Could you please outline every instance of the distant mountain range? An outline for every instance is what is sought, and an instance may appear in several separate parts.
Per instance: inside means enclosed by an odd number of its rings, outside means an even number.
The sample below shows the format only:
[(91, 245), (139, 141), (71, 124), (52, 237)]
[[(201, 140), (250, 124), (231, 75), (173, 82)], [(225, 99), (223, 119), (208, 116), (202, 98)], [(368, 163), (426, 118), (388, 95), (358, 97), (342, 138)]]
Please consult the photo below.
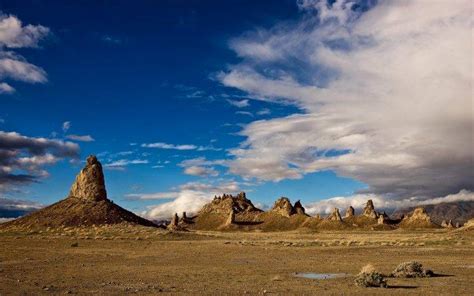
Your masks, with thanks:
[[(442, 203), (433, 205), (425, 205), (423, 206), (428, 214), (431, 218), (434, 223), (440, 224), (444, 220), (452, 220), (454, 224), (458, 222), (463, 225), (467, 220), (474, 218), (474, 201), (461, 201), (459, 202)], [(403, 215), (411, 214), (416, 207), (410, 207), (408, 208), (398, 209), (394, 211), (391, 215), (392, 218), (399, 218)]]

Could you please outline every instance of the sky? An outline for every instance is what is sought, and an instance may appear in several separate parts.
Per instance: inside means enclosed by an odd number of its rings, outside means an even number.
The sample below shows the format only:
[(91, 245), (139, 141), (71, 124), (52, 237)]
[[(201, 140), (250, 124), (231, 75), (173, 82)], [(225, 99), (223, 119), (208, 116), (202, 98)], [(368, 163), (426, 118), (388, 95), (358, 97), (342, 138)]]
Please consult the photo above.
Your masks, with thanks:
[(175, 212), (196, 212), (216, 195), (244, 191), (257, 206), (267, 210), (280, 195), (301, 201), (310, 214), (328, 213), (336, 206), (361, 208), (370, 197), (378, 208), (394, 208), (447, 201), (474, 200), (474, 119), (472, 78), (473, 10), (470, 0), (364, 1), (331, 0), (265, 1), (87, 1), (81, 2), (32, 0), (28, 1), (0, 1), (0, 218), (10, 218), (55, 202), (67, 196), (72, 183), (88, 154), (95, 154), (104, 166), (108, 197), (123, 206), (150, 219), (168, 218)]

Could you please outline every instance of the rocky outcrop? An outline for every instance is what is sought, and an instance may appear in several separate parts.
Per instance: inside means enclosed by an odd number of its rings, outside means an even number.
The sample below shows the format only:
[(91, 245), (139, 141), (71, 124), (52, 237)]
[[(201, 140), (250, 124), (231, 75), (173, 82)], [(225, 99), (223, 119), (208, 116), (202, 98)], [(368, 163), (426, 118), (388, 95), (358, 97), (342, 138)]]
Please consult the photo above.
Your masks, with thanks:
[(388, 215), (384, 212), (380, 214), (379, 215), (377, 219), (377, 224), (381, 225), (386, 224), (387, 224), (387, 223), (389, 219)]
[(370, 218), (377, 219), (378, 217), (378, 215), (376, 211), (375, 210), (373, 202), (370, 198), (367, 202), (365, 207), (364, 207), (362, 215)]
[(424, 208), (423, 207), (419, 207), (414, 210), (412, 214), (408, 216), (405, 216), (399, 225), (401, 226), (399, 227), (410, 228), (433, 228), (437, 227), (431, 220), (431, 219)]
[(208, 213), (218, 214), (222, 214), (226, 216), (232, 211), (236, 214), (241, 213), (258, 212), (262, 212), (260, 209), (256, 208), (250, 200), (246, 198), (245, 192), (241, 192), (235, 196), (228, 194), (224, 194), (221, 196), (215, 196), (211, 202), (207, 204), (199, 211), (198, 216)]
[(277, 213), (283, 216), (288, 217), (296, 213), (294, 208), (291, 203), (289, 199), (285, 197), (281, 197), (276, 201), (275, 202), (271, 210), (271, 212)]
[(179, 226), (179, 218), (177, 213), (175, 213), (172, 218), (169, 225), (167, 227), (168, 230), (178, 230)]
[(353, 207), (351, 206), (349, 206), (346, 211), (345, 216), (345, 218), (353, 217), (355, 215), (355, 211)]
[(446, 221), (447, 220), (443, 220), (441, 224), (441, 227), (448, 228), (454, 228), (454, 226), (452, 220)]
[(334, 211), (330, 214), (332, 215), (329, 215), (327, 219), (331, 221), (342, 221), (342, 217), (341, 216), (338, 208), (334, 208)]
[(86, 161), (86, 165), (80, 172), (77, 176), (70, 190), (69, 197), (79, 198), (81, 199), (94, 201), (107, 200), (107, 195), (105, 185), (104, 177), (101, 163), (97, 160), (96, 156), (90, 155)]
[(306, 215), (305, 210), (305, 209), (302, 205), (299, 199), (298, 201), (296, 201), (293, 208), (295, 213), (298, 214), (302, 215)]
[(133, 213), (122, 208), (111, 201), (107, 197), (104, 176), (101, 163), (92, 155), (87, 158), (85, 166), (76, 177), (69, 194), (67, 198), (26, 216), (17, 219), (4, 224), (4, 226), (11, 227), (25, 228), (62, 227), (70, 227), (125, 223), (156, 227), (157, 225), (152, 222), (138, 216)]

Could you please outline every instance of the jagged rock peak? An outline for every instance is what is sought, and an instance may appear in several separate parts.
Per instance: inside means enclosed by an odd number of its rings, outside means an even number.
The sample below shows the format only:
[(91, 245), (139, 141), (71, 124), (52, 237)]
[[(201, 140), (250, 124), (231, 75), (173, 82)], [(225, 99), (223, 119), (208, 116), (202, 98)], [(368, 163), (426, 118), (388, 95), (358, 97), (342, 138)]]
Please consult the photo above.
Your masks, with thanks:
[(235, 196), (228, 194), (224, 194), (221, 196), (215, 196), (212, 202), (205, 205), (200, 211), (200, 213), (216, 213), (229, 214), (232, 210), (237, 214), (243, 212), (261, 212), (261, 210), (256, 208), (249, 199), (246, 198), (245, 192), (241, 192)]
[(275, 212), (283, 216), (289, 217), (290, 216), (296, 213), (294, 208), (291, 203), (289, 199), (285, 197), (281, 197), (276, 201), (275, 202), (271, 210), (273, 212)]
[(376, 211), (375, 210), (373, 202), (371, 199), (369, 199), (366, 204), (363, 211), (363, 216), (365, 216), (375, 219), (379, 218), (378, 217), (378, 215)]
[(346, 211), (345, 216), (345, 218), (352, 217), (355, 215), (355, 211), (353, 207), (351, 206), (349, 206)]
[(107, 196), (103, 172), (101, 163), (97, 159), (95, 155), (91, 155), (87, 158), (86, 165), (80, 172), (76, 177), (75, 181), (70, 190), (69, 197), (73, 197), (93, 201), (97, 201), (106, 200)]
[(293, 208), (296, 214), (306, 215), (305, 210), (305, 209), (302, 205), (299, 199), (298, 201), (296, 201)]
[(333, 221), (342, 221), (342, 217), (341, 216), (338, 208), (334, 208), (334, 210), (331, 215), (328, 216), (328, 220)]

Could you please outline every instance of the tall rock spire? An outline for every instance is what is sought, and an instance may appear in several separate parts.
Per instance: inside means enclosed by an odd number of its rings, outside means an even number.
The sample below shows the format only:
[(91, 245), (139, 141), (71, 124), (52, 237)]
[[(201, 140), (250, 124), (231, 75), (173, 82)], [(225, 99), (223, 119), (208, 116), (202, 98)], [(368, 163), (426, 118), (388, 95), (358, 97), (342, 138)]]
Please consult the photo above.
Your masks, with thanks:
[(73, 197), (91, 201), (99, 201), (107, 199), (107, 193), (106, 193), (104, 177), (101, 164), (94, 155), (90, 155), (87, 159), (86, 165), (77, 176), (75, 181), (70, 190), (69, 197)]

